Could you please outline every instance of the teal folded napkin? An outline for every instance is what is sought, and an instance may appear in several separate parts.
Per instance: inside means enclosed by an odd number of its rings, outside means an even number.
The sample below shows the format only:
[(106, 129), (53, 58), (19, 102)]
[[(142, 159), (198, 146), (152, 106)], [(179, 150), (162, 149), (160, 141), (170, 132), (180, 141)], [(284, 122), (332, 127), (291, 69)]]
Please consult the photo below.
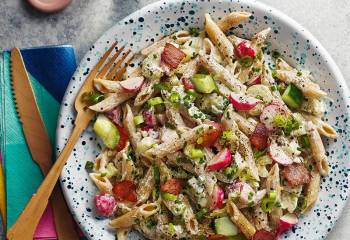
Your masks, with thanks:
[[(5, 51), (0, 54), (0, 112), (1, 116), (0, 125), (0, 142), (1, 152), (4, 164), (5, 174), (6, 201), (7, 213), (7, 230), (11, 227), (16, 220), (30, 198), (42, 181), (43, 176), (38, 165), (32, 160), (31, 155), (26, 143), (16, 111), (11, 89), (10, 62), (10, 53)], [(51, 47), (27, 49), (21, 50), (22, 55), (34, 90), (37, 102), (52, 144), (54, 150), (55, 140), (56, 123), (62, 97), (70, 79), (76, 68), (74, 49), (70, 46), (55, 46)]]

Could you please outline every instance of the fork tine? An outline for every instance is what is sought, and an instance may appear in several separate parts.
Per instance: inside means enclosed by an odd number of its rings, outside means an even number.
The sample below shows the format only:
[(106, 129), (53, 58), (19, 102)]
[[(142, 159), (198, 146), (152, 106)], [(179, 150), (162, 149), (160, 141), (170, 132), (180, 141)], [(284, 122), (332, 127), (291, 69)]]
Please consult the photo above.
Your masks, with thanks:
[(133, 56), (125, 63), (124, 67), (119, 70), (113, 78), (113, 80), (117, 80), (117, 81), (121, 79), (127, 68), (133, 59), (135, 57)]
[(125, 59), (129, 54), (131, 52), (130, 48), (121, 58), (114, 66), (108, 74), (107, 73), (106, 79), (112, 79), (115, 74)]
[(96, 77), (99, 78), (103, 78), (111, 67), (114, 62), (123, 50), (124, 50), (125, 46), (122, 46), (121, 48), (117, 50), (117, 51), (112, 57), (104, 66), (101, 70)]
[(116, 40), (111, 46), (104, 54), (102, 57), (95, 66), (92, 71), (92, 72), (95, 71), (97, 72), (104, 63), (110, 54), (118, 43)]

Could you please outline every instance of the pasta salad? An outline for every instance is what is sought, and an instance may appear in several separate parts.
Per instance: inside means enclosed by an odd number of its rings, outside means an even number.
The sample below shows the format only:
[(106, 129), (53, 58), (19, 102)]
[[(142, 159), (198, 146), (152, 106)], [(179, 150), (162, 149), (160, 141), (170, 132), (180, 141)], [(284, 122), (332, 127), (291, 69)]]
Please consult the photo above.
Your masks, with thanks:
[[(204, 30), (193, 28), (176, 32), (141, 50), (142, 60), (138, 66), (128, 68), (122, 81), (98, 78), (94, 80), (95, 92), (84, 93), (83, 100), (89, 102), (89, 108), (97, 113), (92, 128), (104, 143), (104, 148), (94, 162), (88, 161), (85, 166), (98, 189), (95, 199), (96, 214), (110, 218), (109, 228), (116, 229), (117, 239), (126, 239), (129, 230), (135, 229), (148, 239), (225, 239), (274, 240), (298, 223), (298, 217), (312, 208), (318, 197), (321, 176), (326, 176), (329, 170), (327, 158), (321, 136), (337, 138), (335, 130), (321, 118), (325, 108), (321, 98), (327, 95), (314, 81), (310, 72), (292, 67), (276, 51), (271, 54), (266, 54), (265, 42), (270, 32), (270, 27), (254, 34), (251, 39), (242, 39), (229, 32), (232, 27), (248, 18), (252, 14), (245, 12), (233, 12), (215, 22), (209, 14), (205, 14)], [(272, 63), (266, 60), (272, 58)]]

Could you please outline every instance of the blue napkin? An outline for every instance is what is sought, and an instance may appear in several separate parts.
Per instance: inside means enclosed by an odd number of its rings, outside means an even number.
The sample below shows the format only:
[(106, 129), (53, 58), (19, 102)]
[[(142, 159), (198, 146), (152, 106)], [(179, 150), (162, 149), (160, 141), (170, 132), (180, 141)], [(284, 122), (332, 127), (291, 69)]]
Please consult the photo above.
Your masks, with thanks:
[[(0, 53), (0, 146), (4, 165), (5, 177), (6, 200), (7, 218), (7, 230), (12, 226), (24, 208), (27, 202), (40, 184), (43, 178), (39, 166), (32, 159), (23, 134), (21, 125), (18, 119), (11, 90), (10, 67), (10, 53), (7, 51)], [(74, 49), (69, 45), (62, 46), (54, 46), (25, 49), (21, 50), (22, 55), (36, 96), (37, 102), (54, 149), (55, 143), (55, 139), (56, 123), (61, 102), (68, 83), (76, 68)]]

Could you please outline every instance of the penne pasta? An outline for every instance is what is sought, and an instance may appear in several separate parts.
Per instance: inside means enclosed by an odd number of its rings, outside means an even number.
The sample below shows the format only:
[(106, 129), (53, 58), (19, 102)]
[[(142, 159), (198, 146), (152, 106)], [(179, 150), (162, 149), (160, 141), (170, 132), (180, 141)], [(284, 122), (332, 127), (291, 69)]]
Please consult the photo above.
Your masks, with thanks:
[(333, 139), (337, 138), (337, 133), (333, 128), (332, 126), (325, 122), (319, 117), (311, 115), (305, 114), (303, 114), (303, 117), (308, 120), (312, 122), (315, 126), (316, 127), (319, 134)]
[(320, 175), (318, 171), (315, 170), (311, 172), (311, 178), (310, 182), (307, 186), (305, 192), (306, 190), (305, 199), (306, 203), (306, 207), (303, 211), (303, 213), (305, 213), (311, 210), (311, 209), (315, 204), (318, 198), (319, 193), (320, 189)]
[(312, 124), (311, 128), (309, 132), (309, 138), (311, 150), (314, 160), (316, 163), (317, 168), (319, 172), (322, 176), (327, 176), (329, 171), (328, 161), (322, 140), (315, 126)]
[(236, 25), (248, 19), (252, 14), (248, 12), (233, 12), (229, 14), (224, 16), (222, 19), (217, 22), (217, 26), (224, 32), (228, 31), (229, 30)]
[(237, 207), (232, 201), (228, 201), (227, 203), (227, 207), (226, 207), (228, 215), (229, 215), (232, 221), (242, 232), (246, 237), (247, 239), (251, 239), (254, 235), (256, 231), (256, 230), (253, 224), (250, 222), (248, 220), (241, 212)]
[(96, 104), (89, 107), (92, 110), (96, 112), (106, 112), (113, 109), (134, 96), (134, 94), (132, 93), (109, 93), (106, 98), (100, 102)]

